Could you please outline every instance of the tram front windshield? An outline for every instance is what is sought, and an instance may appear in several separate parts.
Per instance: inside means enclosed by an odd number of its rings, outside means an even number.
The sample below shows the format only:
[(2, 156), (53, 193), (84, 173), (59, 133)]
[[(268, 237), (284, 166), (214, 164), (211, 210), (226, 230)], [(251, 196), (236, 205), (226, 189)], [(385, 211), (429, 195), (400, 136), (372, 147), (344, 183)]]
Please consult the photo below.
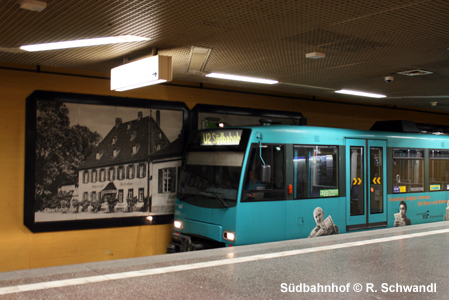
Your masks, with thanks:
[(248, 143), (249, 130), (237, 129), (219, 129), (215, 130), (200, 131), (193, 133), (189, 139), (178, 186), (178, 199), (193, 205), (211, 208), (228, 208), (236, 205), (239, 185), (244, 157), (246, 147)]

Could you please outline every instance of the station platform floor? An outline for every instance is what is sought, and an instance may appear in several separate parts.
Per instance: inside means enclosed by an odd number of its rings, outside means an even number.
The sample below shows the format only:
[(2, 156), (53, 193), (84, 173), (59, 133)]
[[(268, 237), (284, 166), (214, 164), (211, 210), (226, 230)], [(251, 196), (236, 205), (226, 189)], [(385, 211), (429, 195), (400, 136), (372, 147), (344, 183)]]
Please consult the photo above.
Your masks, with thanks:
[(313, 238), (183, 253), (169, 254), (138, 258), (0, 273), (0, 299), (214, 299), (365, 299), (449, 299), (449, 222), (438, 222), (429, 224), (363, 231)]

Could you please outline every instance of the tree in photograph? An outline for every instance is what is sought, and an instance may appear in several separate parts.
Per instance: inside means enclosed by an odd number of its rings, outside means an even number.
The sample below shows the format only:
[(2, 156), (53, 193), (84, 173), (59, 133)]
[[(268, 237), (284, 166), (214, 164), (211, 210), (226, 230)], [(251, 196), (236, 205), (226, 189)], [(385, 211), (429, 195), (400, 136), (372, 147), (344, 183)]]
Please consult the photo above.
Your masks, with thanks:
[(87, 127), (78, 125), (70, 126), (69, 112), (64, 103), (55, 101), (37, 101), (37, 108), (36, 131), (36, 165), (35, 188), (35, 211), (40, 210), (45, 208), (54, 206), (55, 201), (60, 202), (57, 198), (57, 188), (63, 185), (74, 184), (77, 182), (77, 169), (82, 161), (92, 152), (93, 147), (97, 144), (100, 139), (100, 135), (96, 132), (90, 131)]

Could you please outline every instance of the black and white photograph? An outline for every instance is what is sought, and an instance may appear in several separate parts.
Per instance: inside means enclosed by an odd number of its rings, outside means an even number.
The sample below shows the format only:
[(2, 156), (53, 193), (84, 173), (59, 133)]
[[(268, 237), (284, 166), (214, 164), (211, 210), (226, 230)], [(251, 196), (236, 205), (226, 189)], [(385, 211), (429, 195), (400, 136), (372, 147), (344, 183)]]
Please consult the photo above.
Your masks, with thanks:
[(47, 222), (143, 217), (152, 220), (154, 215), (173, 215), (176, 190), (176, 182), (181, 162), (185, 111), (181, 109), (161, 109), (159, 105), (152, 105), (152, 101), (137, 101), (143, 106), (126, 106), (126, 101), (122, 105), (98, 104), (40, 98), (32, 101), (35, 106), (35, 162), (33, 203), (34, 223)]

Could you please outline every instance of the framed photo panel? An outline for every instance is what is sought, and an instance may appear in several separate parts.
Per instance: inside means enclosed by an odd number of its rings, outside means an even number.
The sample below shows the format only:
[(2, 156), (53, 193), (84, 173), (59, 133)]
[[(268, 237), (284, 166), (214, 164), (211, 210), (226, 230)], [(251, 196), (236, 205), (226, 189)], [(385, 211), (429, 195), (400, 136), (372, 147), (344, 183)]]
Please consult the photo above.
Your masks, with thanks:
[(27, 98), (26, 107), (26, 142), (24, 224), (33, 232), (40, 232), (172, 223), (178, 175), (180, 166), (184, 142), (189, 129), (189, 111), (184, 103), (165, 101), (40, 91), (36, 91)]

